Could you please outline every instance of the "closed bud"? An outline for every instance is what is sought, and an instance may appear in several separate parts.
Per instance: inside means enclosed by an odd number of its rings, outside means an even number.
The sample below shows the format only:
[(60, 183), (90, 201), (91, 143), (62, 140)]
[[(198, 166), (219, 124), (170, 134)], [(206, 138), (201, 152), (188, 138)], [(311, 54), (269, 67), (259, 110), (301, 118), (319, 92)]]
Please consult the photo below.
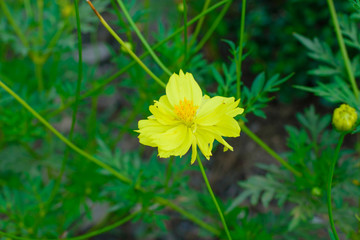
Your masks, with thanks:
[(339, 108), (337, 108), (334, 110), (332, 122), (335, 128), (340, 131), (348, 131), (352, 129), (354, 127), (358, 117), (357, 118), (357, 113), (355, 109), (346, 104), (342, 104)]

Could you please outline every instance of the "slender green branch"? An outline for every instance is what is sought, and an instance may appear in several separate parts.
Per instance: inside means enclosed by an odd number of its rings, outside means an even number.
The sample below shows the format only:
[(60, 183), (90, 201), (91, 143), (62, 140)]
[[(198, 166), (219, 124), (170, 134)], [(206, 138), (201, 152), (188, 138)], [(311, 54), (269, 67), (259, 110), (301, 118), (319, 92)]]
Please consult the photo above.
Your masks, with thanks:
[(195, 49), (195, 53), (202, 49), (202, 48), (205, 44), (207, 41), (211, 36), (226, 13), (230, 6), (232, 2), (232, 0), (228, 1), (221, 11), (217, 17), (214, 22), (209, 29), (205, 34), (204, 36), (198, 44)]
[(39, 28), (38, 31), (38, 37), (40, 45), (43, 43), (44, 39), (43, 40), (44, 32), (44, 25), (43, 20), (44, 22), (43, 16), (44, 4), (44, 0), (37, 0), (37, 4), (38, 12), (37, 12)]
[[(71, 126), (68, 138), (70, 142), (72, 140), (76, 121), (79, 102), (80, 94), (80, 90), (82, 79), (83, 72), (82, 67), (82, 45), (81, 30), (79, 13), (78, 4), (78, 0), (74, 0), (74, 5), (75, 9), (76, 19), (78, 38), (78, 72), (78, 76), (75, 97), (75, 103), (73, 107), (73, 110)], [(55, 184), (50, 196), (50, 197), (47, 203), (47, 208), (48, 208), (55, 197), (59, 189), (63, 175), (65, 171), (67, 159), (68, 159), (70, 154), (69, 149), (70, 148), (67, 148), (63, 158), (61, 166), (59, 175), (57, 176)]]
[(132, 19), (124, 4), (122, 0), (117, 0), (117, 1), (125, 16), (129, 23), (132, 27), (139, 38), (143, 44), (154, 60), (163, 70), (165, 72), (170, 76), (172, 74), (170, 70), (165, 66), (157, 56), (148, 43), (141, 33)]
[(90, 0), (87, 0), (87, 2), (93, 10), (95, 14), (96, 14), (100, 21), (109, 32), (119, 43), (124, 49), (126, 49), (129, 54), (144, 70), (144, 71), (148, 73), (148, 75), (152, 77), (160, 86), (164, 87), (166, 86), (165, 83), (156, 76), (141, 60), (123, 41), (108, 24), (103, 18), (97, 10), (95, 9)]
[(127, 177), (118, 172), (114, 169), (92, 156), (75, 145), (71, 142), (59, 132), (48, 122), (41, 116), (30, 106), (19, 96), (8, 87), (1, 81), (0, 82), (0, 87), (2, 88), (15, 98), (21, 105), (25, 108), (36, 118), (49, 130), (55, 135), (63, 142), (69, 147), (82, 156), (98, 165), (99, 166), (107, 170), (123, 182), (126, 183), (130, 184), (132, 181)]
[[(189, 45), (189, 49), (190, 49), (192, 45), (193, 45), (197, 38), (198, 34), (199, 34), (203, 23), (205, 18), (205, 16), (202, 16), (198, 22), (195, 29), (190, 42)], [(203, 12), (207, 10), (210, 3), (210, 0), (205, 0), (205, 1), (202, 11)]]
[(329, 175), (327, 189), (327, 200), (328, 210), (329, 220), (333, 234), (336, 240), (340, 240), (339, 239), (335, 226), (333, 218), (332, 209), (331, 193), (332, 183), (333, 176), (336, 163), (338, 159), (339, 152), (345, 136), (346, 134), (347, 133), (342, 133), (338, 142), (335, 152), (334, 156), (332, 159)]
[(39, 92), (43, 91), (44, 87), (43, 74), (43, 64), (44, 64), (41, 57), (36, 54), (32, 55), (35, 56), (33, 59), (35, 66), (35, 75), (37, 79), (38, 89)]
[[(80, 236), (69, 238), (63, 239), (66, 240), (81, 240), (96, 236), (109, 231), (115, 228), (120, 226), (129, 221), (139, 214), (142, 211), (138, 210), (140, 211), (133, 212), (133, 213), (118, 221), (110, 225), (98, 230), (88, 233), (84, 234)], [(0, 231), (0, 235), (14, 239), (21, 240), (39, 240), (37, 239), (21, 237), (20, 237)], [(58, 240), (56, 239), (46, 239), (49, 240)]]
[(5, 16), (9, 23), (12, 27), (15, 33), (19, 38), (22, 43), (25, 47), (29, 47), (29, 44), (25, 36), (22, 32), (20, 28), (16, 23), (9, 10), (5, 2), (6, 1), (1, 0), (0, 3), (0, 5), (2, 9)]
[(296, 170), (288, 163), (267, 145), (258, 137), (248, 128), (247, 128), (245, 124), (241, 120), (240, 125), (242, 130), (261, 147), (273, 157), (286, 168), (290, 171), (295, 175), (301, 178), (302, 174)]
[(188, 50), (187, 35), (188, 33), (186, 32), (188, 31), (187, 28), (187, 7), (186, 0), (183, 0), (183, 4), (184, 8), (183, 13), (184, 29), (184, 54), (183, 65), (182, 63), (183, 68), (185, 67), (187, 59), (187, 48)]
[(187, 212), (180, 208), (178, 206), (171, 202), (166, 199), (158, 197), (155, 197), (156, 202), (160, 203), (159, 204), (167, 206), (172, 209), (178, 212), (184, 216), (189, 219), (193, 222), (217, 236), (221, 235), (220, 234), (220, 231), (217, 229), (208, 224), (207, 224), (193, 215), (188, 212)]
[[(135, 65), (137, 62), (134, 60), (116, 73), (115, 74), (111, 76), (100, 84), (95, 86), (91, 89), (81, 95), (80, 100), (85, 99), (106, 86), (117, 78), (122, 74)], [(223, 0), (212, 6), (192, 19), (187, 23), (188, 26), (193, 24), (200, 19), (205, 15), (213, 11), (224, 4), (230, 1), (231, 0)], [(154, 50), (156, 49), (176, 36), (182, 32), (183, 32), (184, 27), (182, 27), (178, 29), (173, 33), (166, 38), (154, 45), (152, 48)], [(60, 108), (51, 113), (48, 117), (52, 117), (55, 116), (63, 111), (75, 103), (74, 98)], [(138, 58), (143, 59), (150, 54), (147, 52), (142, 55)]]
[(167, 165), (166, 172), (165, 185), (164, 183), (165, 187), (166, 188), (170, 187), (169, 186), (169, 182), (172, 174), (172, 167), (174, 160), (175, 162), (175, 157), (173, 156), (171, 156), (169, 160)]
[[(132, 186), (133, 182), (129, 178), (118, 172), (110, 166), (104, 163), (82, 150), (71, 142), (60, 133), (48, 122), (41, 116), (30, 106), (19, 96), (8, 87), (0, 80), (0, 87), (2, 88), (18, 101), (20, 104), (36, 118), (48, 129), (69, 147), (79, 154), (92, 162), (93, 162), (102, 168), (108, 171), (117, 178), (121, 181)], [(204, 223), (199, 219), (195, 216), (176, 205), (161, 197), (157, 197), (153, 200), (158, 203), (169, 207), (178, 212), (195, 223), (213, 233), (217, 235), (218, 231), (210, 225)], [(136, 190), (143, 192), (146, 190), (137, 185)]]
[(215, 205), (218, 212), (220, 216), (221, 221), (224, 227), (224, 229), (229, 240), (233, 239), (232, 238), (229, 231), (224, 217), (221, 209), (219, 205), (213, 192), (207, 177), (201, 161), (199, 155), (197, 155), (197, 160), (203, 177), (208, 190)]
[(359, 90), (357, 85), (356, 82), (353, 71), (352, 72), (351, 64), (342, 35), (337, 16), (333, 1), (334, 0), (327, 0), (332, 20), (336, 34), (336, 35), (341, 52), (345, 65), (346, 70), (352, 87), (356, 98), (360, 97), (359, 96)]
[(237, 78), (237, 98), (240, 99), (241, 95), (241, 81), (242, 69), (241, 71), (242, 63), (243, 44), (244, 36), (245, 17), (246, 11), (246, 0), (242, 0), (242, 4), (241, 23), (240, 29), (239, 46), (239, 52), (237, 64), (237, 72), (236, 70)]
[(116, 0), (111, 0), (112, 7), (114, 8), (115, 12), (115, 13), (117, 16), (119, 20), (120, 21), (121, 21), (125, 29), (127, 38), (128, 38), (128, 42), (133, 43), (132, 34), (131, 35), (131, 30), (128, 24), (126, 24), (122, 17), (122, 15), (120, 11), (120, 10), (117, 5)]

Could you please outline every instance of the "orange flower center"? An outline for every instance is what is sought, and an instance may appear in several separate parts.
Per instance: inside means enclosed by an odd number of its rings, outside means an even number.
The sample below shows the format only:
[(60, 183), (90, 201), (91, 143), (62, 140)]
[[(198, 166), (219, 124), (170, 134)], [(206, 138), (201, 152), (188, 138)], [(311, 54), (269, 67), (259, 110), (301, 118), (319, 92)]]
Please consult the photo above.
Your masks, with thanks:
[(179, 104), (174, 106), (174, 110), (179, 119), (183, 121), (186, 125), (191, 126), (192, 123), (194, 119), (198, 106), (194, 106), (193, 102), (191, 99), (190, 101), (185, 98), (184, 98), (183, 102), (181, 99)]

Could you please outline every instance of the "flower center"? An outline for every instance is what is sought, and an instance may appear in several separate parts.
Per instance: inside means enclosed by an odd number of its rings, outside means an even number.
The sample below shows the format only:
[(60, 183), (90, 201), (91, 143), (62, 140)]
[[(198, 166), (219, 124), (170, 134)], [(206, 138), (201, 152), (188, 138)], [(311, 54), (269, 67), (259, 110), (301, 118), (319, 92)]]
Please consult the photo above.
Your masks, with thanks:
[(174, 110), (176, 114), (187, 126), (191, 126), (192, 123), (194, 119), (198, 106), (194, 106), (193, 102), (191, 99), (190, 101), (185, 98), (184, 98), (183, 102), (181, 99), (179, 104), (174, 106)]

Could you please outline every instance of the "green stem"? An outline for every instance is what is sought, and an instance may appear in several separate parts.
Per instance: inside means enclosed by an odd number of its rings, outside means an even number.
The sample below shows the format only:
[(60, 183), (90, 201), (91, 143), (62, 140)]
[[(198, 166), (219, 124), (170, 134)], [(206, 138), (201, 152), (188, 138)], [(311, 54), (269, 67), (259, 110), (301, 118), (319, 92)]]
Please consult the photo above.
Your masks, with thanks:
[[(80, 90), (82, 78), (83, 71), (82, 68), (82, 43), (81, 32), (79, 12), (78, 5), (78, 0), (74, 0), (76, 19), (78, 38), (78, 60), (79, 58), (78, 67), (78, 76), (75, 97), (75, 103), (73, 107), (73, 110), (71, 126), (68, 138), (70, 142), (71, 141), (72, 141), (74, 129), (76, 121), (80, 95)], [(70, 153), (68, 148), (67, 148), (63, 158), (60, 170), (60, 172), (56, 179), (54, 187), (50, 195), (50, 197), (47, 203), (47, 206), (46, 211), (49, 208), (51, 203), (55, 197), (60, 187), (61, 182), (63, 175), (65, 171), (66, 163)]]
[(189, 219), (193, 222), (217, 236), (221, 235), (220, 234), (220, 231), (212, 226), (207, 224), (193, 215), (187, 212), (168, 200), (163, 198), (157, 197), (155, 197), (155, 201), (162, 205), (163, 205), (167, 206), (183, 215), (184, 216)]
[(246, 126), (244, 123), (245, 122), (240, 122), (241, 129), (252, 139), (261, 147), (273, 157), (286, 168), (292, 172), (295, 175), (299, 177), (303, 176), (302, 175), (301, 173), (296, 170), (274, 151), (267, 145), (258, 137), (248, 128)]
[[(101, 167), (109, 172), (121, 181), (132, 186), (133, 182), (129, 178), (118, 172), (110, 166), (102, 162), (79, 148), (67, 139), (53, 127), (30, 106), (19, 96), (9, 88), (0, 80), (0, 87), (2, 88), (12, 96), (27, 110), (36, 118), (48, 129), (69, 147), (82, 156)], [(211, 226), (203, 222), (195, 216), (187, 212), (178, 206), (161, 197), (157, 197), (153, 200), (158, 203), (169, 207), (178, 212), (195, 223), (213, 233), (217, 235), (217, 230)], [(143, 192), (146, 192), (142, 187), (136, 187), (136, 190)]]
[(131, 29), (130, 29), (128, 24), (123, 20), (122, 15), (118, 7), (117, 6), (116, 0), (111, 0), (112, 7), (113, 7), (118, 18), (122, 23), (125, 28), (126, 34), (127, 37), (129, 42), (133, 44), (132, 36), (131, 31)]
[[(190, 42), (189, 44), (189, 48), (191, 48), (191, 47), (194, 43), (195, 42), (197, 37), (200, 32), (203, 22), (205, 18), (203, 15), (198, 22), (195, 29)], [(203, 12), (207, 10), (210, 3), (210, 0), (206, 0), (203, 7), (202, 12)]]
[[(142, 211), (137, 211), (116, 222), (110, 225), (103, 228), (80, 236), (69, 238), (63, 239), (66, 240), (77, 240), (88, 239), (88, 238), (96, 236), (109, 231), (115, 228), (120, 226), (125, 223), (129, 221), (139, 214)], [(37, 239), (21, 237), (20, 237), (10, 234), (0, 231), (0, 235), (2, 235), (9, 238), (20, 240), (39, 240)], [(57, 240), (58, 238), (56, 239), (46, 239), (49, 240)]]
[[(95, 86), (91, 89), (81, 95), (81, 100), (86, 98), (103, 88), (110, 83), (116, 79), (122, 74), (135, 65), (137, 62), (134, 60), (126, 66), (100, 84)], [(224, 4), (230, 1), (231, 0), (224, 0), (220, 2), (219, 2), (198, 15), (189, 21), (187, 22), (188, 26), (194, 24), (197, 20), (202, 18), (205, 15), (213, 11)], [(183, 32), (184, 27), (182, 27), (178, 29), (173, 33), (166, 38), (154, 45), (152, 48), (154, 50), (156, 49), (176, 36), (182, 32)], [(51, 113), (48, 117), (52, 117), (60, 113), (69, 107), (73, 104), (74, 104), (74, 100), (71, 100), (60, 108)], [(150, 54), (147, 52), (142, 55), (138, 58), (143, 59)]]
[(327, 0), (330, 12), (336, 35), (341, 52), (345, 65), (346, 70), (352, 87), (356, 98), (360, 97), (359, 96), (359, 92), (351, 66), (351, 64), (342, 35), (337, 16), (333, 1), (334, 0)]
[(225, 219), (218, 203), (210, 185), (204, 169), (200, 159), (199, 155), (197, 155), (197, 160), (203, 177), (206, 184), (208, 190), (215, 205), (218, 212), (220, 216), (221, 221), (224, 227), (224, 229), (229, 240), (231, 240), (232, 239), (226, 223)]
[(227, 2), (227, 3), (221, 11), (218, 16), (215, 20), (214, 22), (209, 29), (205, 34), (201, 41), (199, 43), (196, 47), (195, 49), (195, 53), (202, 49), (202, 48), (205, 44), (207, 41), (211, 36), (226, 13), (232, 2), (231, 0)]
[(184, 11), (183, 12), (184, 28), (184, 54), (183, 65), (182, 63), (183, 68), (185, 67), (187, 59), (187, 47), (188, 49), (187, 42), (187, 7), (186, 0), (183, 0)]
[(125, 16), (129, 23), (132, 27), (139, 38), (143, 44), (154, 60), (163, 70), (165, 72), (170, 76), (172, 74), (170, 70), (165, 66), (157, 56), (148, 43), (141, 33), (132, 19), (124, 4), (122, 0), (117, 0), (117, 1)]
[(9, 23), (12, 27), (15, 33), (19, 38), (23, 45), (28, 48), (29, 46), (29, 44), (26, 37), (25, 36), (22, 32), (20, 28), (16, 23), (9, 10), (4, 0), (1, 0), (0, 3), (0, 5), (2, 9), (5, 16)]
[(347, 133), (342, 133), (338, 142), (335, 152), (334, 156), (332, 159), (332, 161), (329, 175), (327, 189), (327, 200), (328, 210), (329, 220), (331, 227), (333, 233), (336, 240), (340, 240), (339, 239), (335, 226), (333, 218), (332, 209), (331, 194), (332, 182), (335, 166), (338, 159), (339, 152), (345, 136), (346, 134)]
[(242, 0), (242, 4), (241, 23), (240, 29), (239, 46), (239, 54), (237, 64), (238, 62), (237, 68), (237, 72), (236, 70), (237, 76), (237, 98), (240, 99), (241, 95), (241, 81), (242, 69), (241, 71), (242, 63), (243, 44), (244, 34), (245, 19), (246, 7), (246, 0)]
[(159, 79), (141, 60), (131, 49), (127, 47), (127, 46), (123, 41), (108, 24), (103, 18), (97, 10), (95, 9), (90, 0), (87, 0), (87, 2), (93, 10), (99, 19), (100, 21), (109, 32), (119, 43), (124, 49), (126, 49), (129, 54), (144, 70), (144, 71), (148, 73), (148, 75), (152, 77), (160, 86), (164, 87), (166, 86), (164, 82)]
[[(35, 75), (37, 79), (38, 89), (39, 92), (42, 92), (44, 90), (43, 73), (42, 74), (43, 68), (43, 64), (41, 60), (41, 63), (36, 60), (41, 58), (37, 57), (34, 62), (35, 66)], [(37, 53), (36, 56), (38, 56)]]
[(37, 0), (38, 16), (39, 28), (38, 32), (39, 36), (38, 35), (40, 46), (43, 42), (44, 30), (43, 17), (44, 1), (45, 0)]
[(171, 177), (172, 171), (172, 166), (175, 159), (175, 157), (173, 156), (171, 156), (168, 162), (168, 164), (166, 170), (166, 175), (165, 184), (164, 184), (166, 189), (168, 189), (169, 182)]
[(71, 142), (59, 132), (48, 122), (41, 116), (30, 106), (19, 96), (9, 88), (1, 81), (0, 82), (0, 87), (2, 88), (15, 98), (21, 105), (25, 108), (36, 118), (48, 129), (69, 147), (82, 156), (98, 165), (99, 166), (107, 170), (119, 179), (125, 183), (131, 184), (132, 182), (130, 179), (115, 170), (108, 165), (104, 163), (92, 156), (75, 145)]

